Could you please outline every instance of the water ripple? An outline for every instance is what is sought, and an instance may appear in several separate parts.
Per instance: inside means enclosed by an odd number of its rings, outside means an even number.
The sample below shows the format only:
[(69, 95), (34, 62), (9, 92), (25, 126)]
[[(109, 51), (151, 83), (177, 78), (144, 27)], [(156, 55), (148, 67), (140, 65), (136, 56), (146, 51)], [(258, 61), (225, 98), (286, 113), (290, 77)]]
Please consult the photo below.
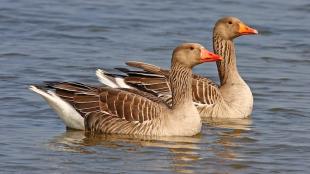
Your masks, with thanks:
[[(62, 0), (46, 1), (39, 0), (27, 1), (2, 0), (0, 4), (1, 40), (0, 51), (0, 94), (1, 106), (0, 129), (1, 133), (0, 167), (4, 173), (56, 173), (101, 173), (182, 173), (309, 173), (310, 155), (309, 120), (310, 112), (309, 105), (310, 92), (309, 63), (309, 31), (310, 25), (308, 21), (309, 1), (271, 1), (261, 0), (247, 1), (213, 0), (206, 2), (202, 0), (194, 1), (146, 1), (140, 0), (130, 1), (112, 0), (104, 1)], [(251, 26), (258, 29), (260, 34), (256, 36), (243, 36), (235, 40), (237, 50), (238, 66), (240, 73), (250, 86), (254, 95), (254, 109), (250, 119), (216, 120), (203, 120), (202, 134), (192, 137), (179, 137), (159, 138), (106, 135), (93, 136), (83, 132), (67, 130), (55, 112), (48, 106), (44, 100), (27, 89), (29, 84), (40, 84), (44, 81), (75, 81), (99, 84), (94, 74), (97, 67), (110, 70), (128, 60), (138, 60), (169, 68), (171, 51), (176, 45), (186, 41), (202, 43), (211, 50), (213, 24), (218, 18), (227, 15), (237, 16)], [(218, 81), (215, 63), (195, 67), (195, 71)]]

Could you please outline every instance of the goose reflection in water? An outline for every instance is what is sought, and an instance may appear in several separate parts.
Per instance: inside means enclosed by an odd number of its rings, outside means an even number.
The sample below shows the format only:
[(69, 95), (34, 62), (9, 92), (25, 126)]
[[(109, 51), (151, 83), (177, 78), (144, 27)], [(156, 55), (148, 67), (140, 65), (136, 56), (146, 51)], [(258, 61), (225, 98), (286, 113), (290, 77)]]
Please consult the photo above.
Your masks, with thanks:
[[(204, 129), (207, 129), (204, 134), (200, 134), (192, 137), (160, 137), (138, 136), (121, 135), (111, 134), (93, 134), (82, 131), (68, 130), (49, 141), (48, 146), (51, 149), (58, 151), (71, 152), (85, 154), (103, 154), (100, 158), (106, 157), (105, 152), (101, 152), (102, 147), (107, 148), (119, 149), (128, 153), (137, 153), (141, 154), (159, 153), (159, 161), (162, 157), (170, 159), (169, 170), (172, 170), (178, 173), (194, 173), (194, 168), (199, 168), (207, 171), (218, 170), (220, 169), (213, 169), (213, 166), (219, 166), (223, 162), (231, 161), (232, 163), (241, 156), (234, 149), (240, 145), (240, 140), (242, 144), (246, 141), (251, 142), (251, 138), (247, 137), (247, 133), (250, 129), (252, 123), (251, 119), (243, 119), (223, 120), (213, 119), (211, 120), (204, 120), (205, 124)], [(159, 164), (154, 164), (154, 168), (159, 167), (157, 168), (163, 167)], [(200, 151), (208, 151), (211, 153), (203, 153)], [(111, 154), (114, 156), (120, 158), (117, 154)], [(161, 156), (164, 150), (164, 156)], [(207, 156), (202, 156), (203, 154)]]

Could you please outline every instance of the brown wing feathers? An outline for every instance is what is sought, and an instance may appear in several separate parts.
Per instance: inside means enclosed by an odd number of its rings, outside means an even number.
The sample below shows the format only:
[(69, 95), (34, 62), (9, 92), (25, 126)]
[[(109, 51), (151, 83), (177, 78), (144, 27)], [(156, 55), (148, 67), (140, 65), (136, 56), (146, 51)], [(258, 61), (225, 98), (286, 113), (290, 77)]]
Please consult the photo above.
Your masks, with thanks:
[(162, 70), (160, 67), (153, 65), (141, 62), (131, 61), (125, 63), (127, 64), (127, 65), (132, 67), (136, 67), (137, 68), (142, 69), (147, 72), (151, 73), (165, 76), (166, 74), (167, 76), (167, 72), (166, 70)]
[(91, 132), (108, 133), (129, 134), (136, 134), (147, 135), (152, 133), (149, 133), (153, 130), (156, 130), (156, 126), (155, 128), (150, 122), (138, 123), (140, 122), (131, 122), (109, 114), (100, 112), (94, 112), (87, 115), (86, 114), (85, 121), (85, 129)]
[[(122, 120), (129, 122), (135, 121), (141, 123), (145, 121), (151, 120), (159, 116), (161, 112), (159, 104), (154, 102), (161, 102), (160, 100), (153, 96), (149, 94), (148, 98), (143, 97), (143, 93), (139, 93), (138, 91), (128, 89), (128, 91), (123, 90), (119, 89), (107, 88), (99, 88), (73, 83), (52, 83), (47, 86), (56, 90), (56, 94), (60, 97), (69, 102), (75, 107), (86, 120), (93, 120), (87, 125), (106, 124), (107, 120), (111, 119), (115, 120), (117, 118), (119, 121)], [(100, 118), (92, 118), (97, 116)], [(129, 92), (134, 91), (136, 92)]]
[(193, 94), (193, 101), (198, 103), (205, 104), (214, 104), (216, 101), (220, 96), (221, 95), (218, 89), (219, 89), (217, 85), (215, 84), (210, 80), (206, 78), (202, 78), (198, 76), (196, 76), (193, 80), (192, 86)]
[(66, 100), (68, 102), (72, 104), (73, 100), (74, 102), (74, 97), (77, 92), (87, 91), (91, 90), (95, 90), (95, 88), (93, 87), (84, 85), (80, 83), (70, 82), (45, 82), (45, 86), (48, 88), (56, 89), (55, 90), (57, 95), (62, 98)]
[[(108, 90), (104, 90), (100, 94), (100, 111), (91, 112), (85, 115), (85, 129), (95, 132), (115, 133), (124, 134), (146, 134), (152, 130), (147, 127), (151, 125), (149, 121), (153, 121), (157, 119), (154, 119), (162, 113), (157, 104), (150, 100), (142, 97), (136, 94), (131, 93), (117, 89), (113, 89), (109, 88)], [(142, 128), (144, 128), (142, 132)]]
[[(109, 113), (111, 113), (117, 115), (122, 118), (129, 121), (137, 121), (141, 122), (154, 119), (155, 118), (160, 115), (159, 104), (156, 103), (150, 99), (141, 96), (137, 94), (117, 89), (110, 89), (106, 92), (100, 94), (100, 105), (106, 105), (103, 107), (107, 107)], [(153, 108), (154, 112), (150, 112)]]
[[(125, 72), (128, 76), (124, 78), (126, 83), (141, 90), (151, 93), (159, 97), (163, 100), (169, 105), (171, 100), (171, 91), (170, 86), (167, 80), (169, 77), (169, 70), (164, 70), (158, 67), (153, 65), (140, 62), (132, 62), (127, 62), (126, 64), (133, 67), (143, 69), (144, 71), (132, 71), (128, 70)], [(218, 99), (221, 95), (218, 89), (219, 89), (217, 85), (207, 78), (194, 74), (193, 77), (193, 83), (192, 87), (193, 93), (193, 101), (197, 103), (206, 104), (214, 104)], [(153, 73), (156, 75), (148, 75)]]
[(74, 96), (73, 103), (72, 103), (75, 108), (80, 112), (82, 116), (85, 116), (87, 113), (99, 111), (101, 110), (99, 103), (99, 97), (98, 92), (86, 92), (84, 93), (76, 93)]

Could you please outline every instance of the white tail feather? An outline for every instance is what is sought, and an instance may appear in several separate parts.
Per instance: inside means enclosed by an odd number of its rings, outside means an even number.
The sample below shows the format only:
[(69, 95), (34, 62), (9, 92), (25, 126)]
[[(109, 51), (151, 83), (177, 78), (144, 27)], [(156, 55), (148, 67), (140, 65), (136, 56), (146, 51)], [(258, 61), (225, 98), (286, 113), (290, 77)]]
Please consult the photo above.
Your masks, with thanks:
[(116, 77), (115, 80), (119, 87), (122, 88), (127, 88), (132, 89), (132, 87), (126, 84), (123, 78), (119, 77)]
[(52, 91), (50, 91), (46, 92), (40, 89), (35, 86), (32, 85), (28, 88), (32, 91), (42, 96), (47, 102), (55, 111), (63, 121), (67, 127), (74, 129), (83, 130), (85, 129), (84, 123), (84, 119), (69, 103), (62, 99), (58, 96)]
[[(132, 87), (126, 84), (123, 78), (119, 77), (108, 77), (105, 73), (105, 71), (101, 69), (97, 69), (96, 71), (96, 75), (99, 81), (104, 84), (112, 88), (132, 88)], [(110, 79), (114, 78), (113, 79), (113, 80)]]
[(104, 84), (112, 88), (119, 88), (119, 86), (108, 78), (105, 74), (105, 71), (101, 70), (102, 69), (97, 69), (96, 71), (96, 75), (99, 81)]

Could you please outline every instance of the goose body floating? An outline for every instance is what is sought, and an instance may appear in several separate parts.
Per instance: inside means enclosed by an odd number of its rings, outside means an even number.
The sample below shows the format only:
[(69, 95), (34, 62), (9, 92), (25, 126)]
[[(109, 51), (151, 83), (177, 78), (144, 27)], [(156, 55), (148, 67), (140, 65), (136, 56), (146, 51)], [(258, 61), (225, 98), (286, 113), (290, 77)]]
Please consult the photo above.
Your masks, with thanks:
[(191, 136), (200, 132), (202, 123), (198, 112), (192, 101), (192, 67), (199, 64), (206, 62), (222, 60), (221, 57), (206, 50), (202, 45), (194, 43), (187, 43), (179, 45), (173, 52), (171, 63), (171, 69), (169, 77), (169, 87), (171, 88), (172, 104), (168, 105), (161, 99), (148, 93), (134, 89), (126, 89), (106, 87), (96, 87), (79, 83), (61, 82), (47, 82), (45, 87), (52, 89), (48, 90), (37, 86), (30, 86), (30, 89), (44, 98), (51, 107), (56, 111), (67, 127), (86, 131), (104, 133), (127, 134), (165, 136)]
[[(252, 112), (253, 104), (253, 98), (252, 93), (249, 87), (239, 74), (237, 67), (234, 39), (242, 35), (247, 35), (258, 34), (257, 30), (249, 27), (236, 17), (225, 17), (218, 20), (215, 25), (213, 32), (213, 42), (214, 52), (224, 58), (223, 60), (217, 62), (217, 67), (220, 80), (220, 85), (218, 85), (206, 77), (195, 74), (192, 75), (192, 92), (193, 100), (202, 118), (244, 118), (249, 117)], [(126, 69), (118, 69), (127, 74), (123, 77), (118, 77), (107, 73), (102, 70), (97, 70), (96, 74), (101, 82), (107, 84), (106, 81), (113, 84), (114, 87), (129, 88), (135, 88), (152, 93), (161, 98), (169, 105), (171, 105), (172, 97), (171, 87), (168, 81), (171, 71), (161, 68), (157, 66), (141, 62), (135, 62), (127, 62), (126, 64), (133, 67), (142, 69), (144, 71), (134, 71)]]

